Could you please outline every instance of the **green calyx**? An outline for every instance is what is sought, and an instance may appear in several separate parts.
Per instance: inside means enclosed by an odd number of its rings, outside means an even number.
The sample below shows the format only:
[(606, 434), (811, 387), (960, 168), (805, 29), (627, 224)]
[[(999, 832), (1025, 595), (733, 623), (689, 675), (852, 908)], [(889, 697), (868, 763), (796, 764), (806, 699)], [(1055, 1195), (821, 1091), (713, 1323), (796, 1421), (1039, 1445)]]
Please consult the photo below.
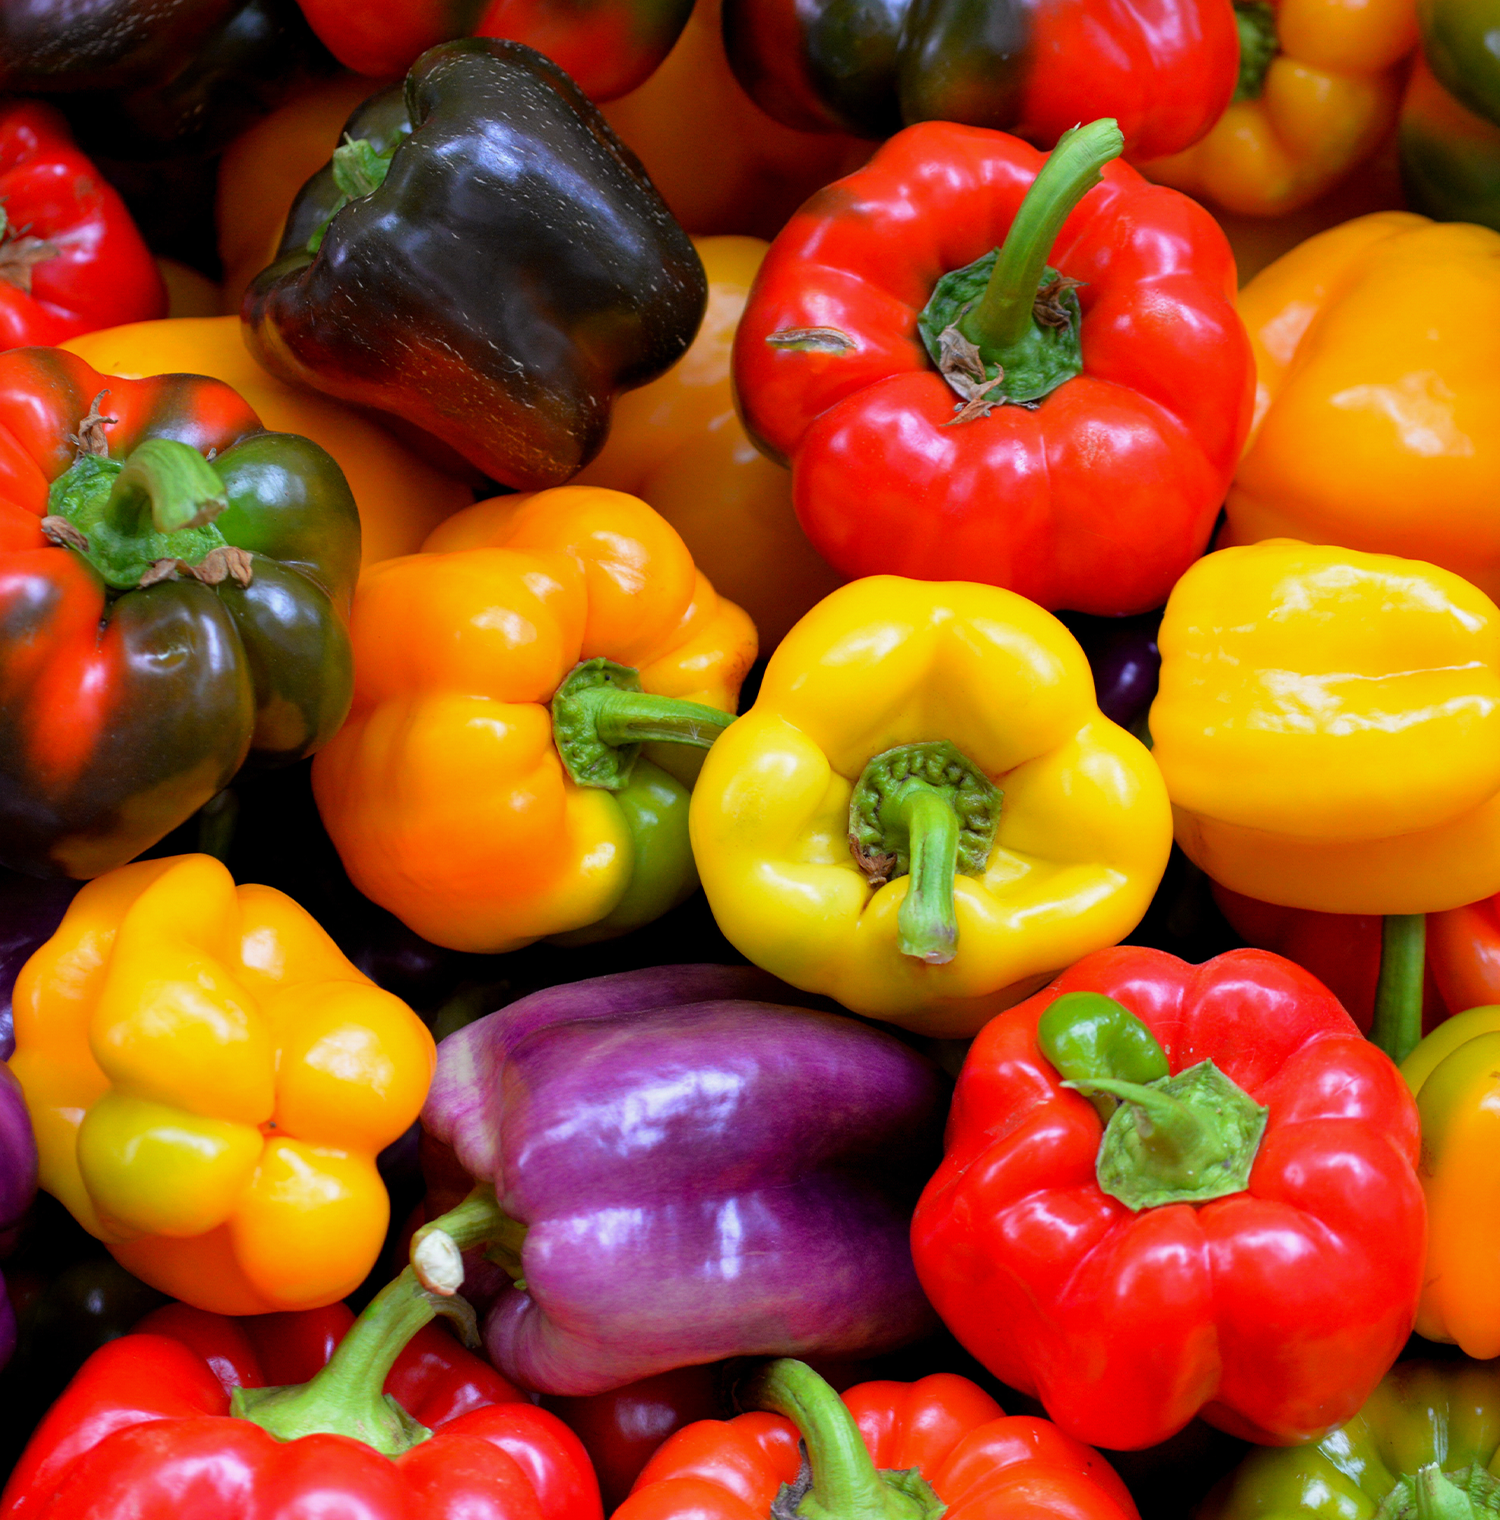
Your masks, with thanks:
[(977, 766), (948, 741), (899, 746), (874, 756), (866, 765), (850, 797), (849, 838), (852, 855), (874, 887), (905, 874), (912, 879), (898, 911), (898, 947), (902, 953), (935, 965), (953, 960), (958, 934), (954, 898), (955, 875), (982, 876), (994, 844), (1004, 795)]
[(802, 1470), (793, 1484), (783, 1484), (771, 1507), (773, 1520), (916, 1520), (937, 1520), (947, 1509), (918, 1470), (877, 1470), (852, 1415), (835, 1390), (803, 1362), (785, 1358), (773, 1361), (741, 1391), (745, 1405), (781, 1414), (797, 1425), (804, 1451)]
[(1373, 1520), (1485, 1520), (1500, 1514), (1500, 1481), (1478, 1463), (1445, 1474), (1436, 1462), (1421, 1467), (1413, 1476), (1401, 1478), (1381, 1503)]
[(224, 483), (204, 456), (181, 441), (154, 437), (143, 442), (122, 462), (102, 453), (85, 452), (51, 485), (43, 529), (56, 541), (76, 550), (96, 569), (108, 587), (125, 591), (184, 571), (212, 583), (231, 575), (248, 584), (250, 557), (227, 543), (213, 520), (227, 505)]
[(1034, 405), (1083, 370), (1077, 283), (1046, 262), (1064, 221), (1088, 190), (1098, 183), (1103, 166), (1123, 152), (1123, 137), (1115, 120), (1104, 118), (1064, 133), (1028, 191), (1002, 247), (942, 277), (918, 319), (918, 329), (932, 361), (960, 399), (952, 423), (967, 422), (1004, 403)]
[(1164, 1052), (1147, 1026), (1120, 1004), (1100, 994), (1070, 993), (1056, 999), (1038, 1023), (1038, 1043), (1043, 1053), (1065, 1079), (1063, 1084), (1091, 1099), (1106, 1124), (1095, 1164), (1100, 1189), (1135, 1211), (1175, 1203), (1201, 1203), (1245, 1190), (1265, 1128), (1268, 1113), (1208, 1059), (1172, 1076)]
[(554, 693), (551, 704), (554, 741), (565, 769), (575, 784), (618, 792), (628, 784), (643, 742), (674, 742), (707, 749), (736, 716), (706, 705), (643, 693), (637, 671), (600, 657), (577, 664)]
[(396, 149), (404, 139), (399, 139), (382, 153), (368, 139), (346, 139), (332, 153), (331, 165), (334, 184), (339, 194), (333, 208), (308, 240), (307, 251), (311, 254), (318, 253), (333, 218), (351, 202), (373, 193), (383, 184)]
[(1266, 74), (1279, 49), (1275, 8), (1264, 0), (1235, 0), (1234, 11), (1240, 49), (1240, 63), (1236, 88), (1231, 100), (1235, 102), (1258, 99), (1263, 92)]

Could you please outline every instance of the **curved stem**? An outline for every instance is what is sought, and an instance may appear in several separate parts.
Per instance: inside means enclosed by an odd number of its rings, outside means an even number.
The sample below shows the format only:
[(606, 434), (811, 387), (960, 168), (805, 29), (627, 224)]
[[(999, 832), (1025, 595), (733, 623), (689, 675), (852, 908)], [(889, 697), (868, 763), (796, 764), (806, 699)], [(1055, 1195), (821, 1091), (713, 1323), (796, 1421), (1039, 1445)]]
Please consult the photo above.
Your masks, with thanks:
[(143, 442), (130, 454), (115, 479), (101, 521), (123, 538), (136, 538), (153, 531), (165, 534), (205, 525), (228, 506), (223, 482), (200, 452), (177, 440), (153, 437)]
[(911, 785), (899, 799), (894, 810), (909, 839), (909, 887), (897, 913), (899, 952), (932, 964), (944, 964), (954, 959), (958, 932), (955, 904), (959, 823), (952, 803), (942, 791), (924, 784)]
[(1087, 1095), (1097, 1092), (1134, 1104), (1138, 1108), (1136, 1134), (1140, 1150), (1151, 1159), (1156, 1177), (1164, 1183), (1181, 1184), (1196, 1177), (1211, 1139), (1207, 1122), (1192, 1106), (1157, 1089), (1131, 1082), (1105, 1078), (1073, 1080), (1063, 1084)]
[(1099, 182), (1102, 167), (1123, 152), (1123, 135), (1114, 119), (1104, 118), (1064, 132), (1029, 189), (1002, 246), (983, 295), (958, 324), (964, 337), (978, 345), (984, 355), (1001, 354), (1019, 344), (1034, 328), (1033, 308), (1042, 274), (1062, 224), (1089, 189)]
[(493, 1247), (493, 1255), (513, 1279), (521, 1279), (520, 1258), (528, 1227), (501, 1211), (492, 1184), (479, 1184), (458, 1206), (417, 1229), (411, 1242), (410, 1263), (423, 1287), (442, 1296), (452, 1296), (463, 1285), (462, 1252), (483, 1243)]
[(1376, 993), (1374, 1016), (1369, 1038), (1399, 1065), (1421, 1040), (1425, 963), (1425, 915), (1388, 915), (1383, 919), (1381, 964)]
[(597, 736), (610, 747), (650, 741), (679, 743), (707, 749), (735, 719), (735, 714), (694, 702), (597, 686), (578, 695), (580, 705), (593, 714)]

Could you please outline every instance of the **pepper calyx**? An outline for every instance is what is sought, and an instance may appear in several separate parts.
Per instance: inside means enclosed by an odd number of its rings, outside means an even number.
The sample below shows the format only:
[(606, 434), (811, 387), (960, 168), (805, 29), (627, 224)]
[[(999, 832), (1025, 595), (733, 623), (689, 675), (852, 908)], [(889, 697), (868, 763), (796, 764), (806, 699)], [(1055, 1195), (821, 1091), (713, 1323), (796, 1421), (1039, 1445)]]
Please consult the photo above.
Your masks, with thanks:
[(347, 205), (372, 193), (383, 185), (396, 149), (405, 139), (404, 134), (383, 151), (366, 138), (351, 138), (346, 135), (343, 142), (333, 150), (330, 163), (334, 185), (339, 194), (331, 210), (309, 238), (306, 246), (309, 254), (317, 255), (333, 220)]
[(851, 855), (874, 887), (905, 874), (912, 878), (898, 912), (898, 947), (903, 954), (934, 964), (945, 964), (955, 956), (958, 932), (954, 904), (955, 875), (982, 876), (994, 844), (1003, 798), (1001, 790), (949, 741), (937, 741), (894, 747), (873, 757), (865, 766), (850, 798), (848, 830)]
[(1477, 1461), (1468, 1467), (1443, 1471), (1437, 1462), (1425, 1464), (1412, 1475), (1402, 1477), (1382, 1500), (1373, 1520), (1486, 1520), (1500, 1513), (1500, 1481)]
[(707, 749), (736, 716), (708, 705), (643, 693), (637, 671), (601, 657), (578, 663), (558, 687), (550, 703), (554, 741), (563, 765), (575, 785), (622, 791), (630, 780), (644, 741), (681, 743)]
[(1234, 0), (1233, 8), (1239, 41), (1240, 60), (1236, 88), (1231, 98), (1233, 102), (1259, 99), (1263, 92), (1268, 69), (1280, 50), (1275, 8), (1265, 0)]

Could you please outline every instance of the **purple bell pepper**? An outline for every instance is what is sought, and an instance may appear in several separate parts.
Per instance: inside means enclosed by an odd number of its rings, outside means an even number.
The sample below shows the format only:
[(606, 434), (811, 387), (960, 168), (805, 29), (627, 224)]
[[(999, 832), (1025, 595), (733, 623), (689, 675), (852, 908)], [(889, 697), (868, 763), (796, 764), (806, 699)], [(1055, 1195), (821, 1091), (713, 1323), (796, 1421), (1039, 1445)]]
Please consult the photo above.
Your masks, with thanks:
[(914, 1275), (907, 1234), (915, 1199), (939, 1157), (949, 1089), (935, 1065), (890, 1034), (849, 1017), (798, 1007), (799, 994), (754, 969), (686, 965), (607, 976), (537, 992), (451, 1035), (441, 1043), (423, 1123), (475, 1177), (493, 1182), (499, 1207), (515, 1225), (510, 1244), (520, 1281), (491, 1307), (483, 1332), (492, 1361), (509, 1378), (546, 1394), (589, 1395), (673, 1368), (742, 1355), (865, 1356), (915, 1340), (937, 1323)]

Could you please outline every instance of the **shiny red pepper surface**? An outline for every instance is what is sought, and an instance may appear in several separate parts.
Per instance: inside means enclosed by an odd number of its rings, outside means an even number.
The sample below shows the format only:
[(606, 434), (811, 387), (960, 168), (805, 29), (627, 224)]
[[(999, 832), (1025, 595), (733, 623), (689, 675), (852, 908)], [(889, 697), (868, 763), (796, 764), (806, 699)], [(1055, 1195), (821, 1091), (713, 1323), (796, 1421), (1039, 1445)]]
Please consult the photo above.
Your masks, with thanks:
[[(919, 1202), (912, 1228), (918, 1276), (942, 1318), (971, 1352), (1006, 1383), (1037, 1395), (1063, 1430), (1093, 1444), (1125, 1450), (1162, 1442), (1198, 1414), (1229, 1432), (1272, 1446), (1310, 1441), (1354, 1414), (1398, 1355), (1413, 1324), (1425, 1251), (1425, 1207), (1415, 1171), (1420, 1141), (1415, 1104), (1393, 1063), (1361, 1036), (1336, 999), (1300, 967), (1260, 950), (1235, 950), (1197, 967), (1155, 950), (1122, 946), (1088, 956), (1035, 997), (994, 1019), (976, 1038), (957, 1085), (944, 1161)], [(1037, 1043), (1040, 1016), (1065, 992), (1101, 992), (1137, 1016), (1161, 1045), (1173, 1075), (1208, 1059), (1269, 1113), (1245, 1189), (1200, 1205), (1175, 1203), (1133, 1211), (1098, 1185), (1101, 1120), (1088, 1099), (1068, 1089)]]
[(0, 1506), (4, 1520), (91, 1520), (128, 1515), (134, 1520), (356, 1520), (600, 1520), (602, 1509), (592, 1471), (578, 1438), (435, 1325), (418, 1331), (397, 1360), (384, 1389), (434, 1434), (394, 1460), (347, 1436), (320, 1434), (282, 1443), (253, 1422), (228, 1416), (231, 1390), (304, 1382), (321, 1368), (354, 1320), (346, 1307), (336, 1304), (319, 1310), (231, 1319), (173, 1304), (154, 1313), (131, 1333), (94, 1353), (46, 1418), (11, 1477)]
[(1254, 379), (1248, 340), (1234, 308), (1235, 266), (1225, 237), (1204, 209), (1113, 161), (1062, 224), (1047, 265), (1077, 285), (1082, 369), (1034, 405), (999, 404), (987, 415), (957, 420), (955, 392), (930, 359), (917, 323), (939, 280), (1001, 246), (1044, 157), (1006, 133), (928, 121), (897, 133), (864, 168), (813, 195), (776, 238), (756, 280), (734, 344), (734, 381), (747, 428), (767, 452), (792, 464), (795, 509), (816, 550), (846, 577), (880, 574), (986, 581), (1018, 592), (1048, 608), (1122, 616), (1156, 607), (1207, 542), (1250, 422)]

